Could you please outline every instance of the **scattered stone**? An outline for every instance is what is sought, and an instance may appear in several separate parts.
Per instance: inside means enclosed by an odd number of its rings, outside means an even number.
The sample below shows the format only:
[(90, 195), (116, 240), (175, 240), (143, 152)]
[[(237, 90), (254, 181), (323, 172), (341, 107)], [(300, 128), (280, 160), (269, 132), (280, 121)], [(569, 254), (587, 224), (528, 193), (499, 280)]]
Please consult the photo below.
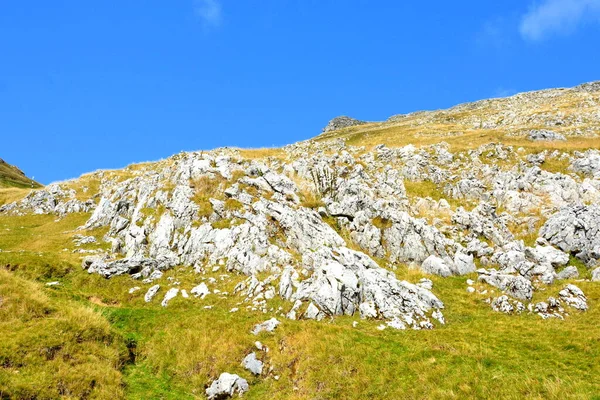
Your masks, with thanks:
[(559, 298), (563, 301), (568, 305), (578, 310), (582, 311), (586, 311), (588, 307), (587, 302), (587, 298), (581, 289), (576, 286), (572, 284), (567, 284), (564, 289), (559, 292)]
[(176, 297), (179, 292), (179, 289), (175, 288), (170, 288), (165, 295), (161, 304), (162, 307), (166, 307), (167, 306), (169, 301)]
[(209, 400), (216, 400), (234, 396), (235, 393), (241, 395), (249, 390), (248, 382), (244, 379), (234, 374), (222, 373), (217, 380), (213, 381), (211, 385), (206, 390), (206, 394)]
[(145, 302), (148, 303), (154, 298), (160, 288), (160, 285), (154, 285), (156, 286), (152, 286), (147, 292), (144, 297)]
[(260, 360), (256, 358), (256, 353), (252, 352), (245, 357), (242, 362), (242, 366), (253, 374), (256, 375), (261, 375), (262, 373), (263, 366), (263, 362)]
[(205, 283), (202, 283), (190, 290), (190, 292), (196, 297), (201, 297), (199, 298), (204, 299), (209, 293), (210, 295), (210, 291)]
[(478, 270), (479, 276), (479, 280), (497, 288), (501, 290), (512, 297), (522, 300), (531, 300), (533, 293), (533, 286), (529, 280), (521, 276), (517, 276), (505, 274), (501, 274), (494, 270)]
[(274, 331), (280, 323), (276, 318), (271, 318), (271, 319), (264, 322), (260, 324), (258, 324), (253, 328), (252, 332), (255, 336), (264, 331), (269, 332), (270, 332)]
[(579, 273), (576, 267), (572, 266), (565, 267), (562, 271), (557, 274), (557, 279), (562, 280), (577, 278), (579, 277)]

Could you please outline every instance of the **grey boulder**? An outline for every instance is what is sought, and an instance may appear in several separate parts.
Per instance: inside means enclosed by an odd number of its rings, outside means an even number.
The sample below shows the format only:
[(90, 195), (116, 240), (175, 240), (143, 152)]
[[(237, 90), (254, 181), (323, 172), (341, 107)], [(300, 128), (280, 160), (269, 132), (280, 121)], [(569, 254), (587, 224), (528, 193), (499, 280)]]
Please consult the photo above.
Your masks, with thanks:
[(222, 373), (217, 380), (213, 381), (211, 385), (206, 390), (207, 399), (211, 400), (224, 399), (224, 398), (233, 397), (236, 393), (241, 395), (249, 390), (248, 382), (244, 379), (235, 374), (226, 373)]

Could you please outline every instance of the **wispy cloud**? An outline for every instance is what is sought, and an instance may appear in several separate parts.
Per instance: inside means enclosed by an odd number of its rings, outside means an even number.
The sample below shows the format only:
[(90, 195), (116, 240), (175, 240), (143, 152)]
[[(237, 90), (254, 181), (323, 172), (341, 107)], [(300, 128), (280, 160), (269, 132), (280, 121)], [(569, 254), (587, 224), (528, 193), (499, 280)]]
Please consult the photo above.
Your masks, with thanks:
[(498, 87), (494, 92), (492, 97), (497, 98), (501, 98), (511, 96), (517, 93), (518, 92), (514, 89), (510, 88)]
[(477, 33), (476, 37), (476, 41), (480, 46), (489, 47), (491, 46), (499, 49), (504, 47), (510, 43), (510, 35), (506, 32), (511, 30), (507, 28), (507, 21), (502, 17), (496, 17), (498, 18), (491, 19), (484, 22), (481, 28)]
[(195, 0), (195, 11), (196, 15), (200, 18), (205, 27), (210, 28), (217, 27), (221, 25), (222, 21), (222, 9), (221, 4), (219, 0)]
[(522, 17), (520, 25), (520, 32), (522, 37), (527, 40), (534, 41), (540, 41), (554, 34), (568, 34), (573, 32), (582, 24), (593, 22), (600, 22), (600, 0), (542, 0), (530, 8), (529, 12)]

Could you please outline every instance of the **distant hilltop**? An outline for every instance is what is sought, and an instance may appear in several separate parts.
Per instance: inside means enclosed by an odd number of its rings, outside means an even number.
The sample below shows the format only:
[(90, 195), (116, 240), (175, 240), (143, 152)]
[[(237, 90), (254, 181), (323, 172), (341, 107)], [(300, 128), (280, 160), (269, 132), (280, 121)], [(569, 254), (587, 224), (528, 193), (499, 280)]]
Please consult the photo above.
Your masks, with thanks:
[(41, 185), (33, 180), (28, 178), (23, 171), (16, 167), (7, 163), (0, 157), (0, 188), (13, 187), (40, 187)]
[(457, 105), (448, 109), (429, 111), (418, 111), (406, 114), (395, 115), (384, 121), (369, 123), (345, 116), (335, 118), (322, 130), (322, 136), (328, 137), (337, 135), (337, 131), (344, 133), (346, 128), (364, 125), (364, 129), (378, 129), (396, 126), (411, 130), (418, 129), (422, 134), (441, 133), (463, 133), (476, 130), (496, 131), (499, 133), (517, 136), (527, 136), (532, 129), (538, 130), (547, 129), (566, 136), (592, 137), (600, 134), (600, 104), (598, 100), (600, 92), (600, 81), (595, 81), (568, 88), (549, 89), (520, 93), (509, 97), (488, 99)]

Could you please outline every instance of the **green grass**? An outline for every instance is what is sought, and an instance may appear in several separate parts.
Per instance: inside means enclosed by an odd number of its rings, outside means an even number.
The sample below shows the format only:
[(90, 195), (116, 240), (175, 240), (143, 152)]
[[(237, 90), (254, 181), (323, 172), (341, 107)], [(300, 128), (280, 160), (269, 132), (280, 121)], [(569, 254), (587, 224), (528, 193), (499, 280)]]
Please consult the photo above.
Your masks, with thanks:
[(92, 309), (52, 294), (50, 290), (0, 269), (0, 329), (3, 333), (0, 348), (0, 398), (30, 399), (61, 398), (83, 399), (88, 398), (108, 399), (123, 397), (121, 366), (124, 347), (105, 319)]
[[(186, 399), (203, 398), (205, 386), (224, 371), (243, 375), (252, 385), (245, 399), (322, 399), (344, 398), (477, 399), (482, 398), (591, 399), (599, 393), (600, 326), (594, 322), (600, 320), (600, 285), (589, 282), (575, 282), (589, 297), (590, 310), (586, 313), (574, 312), (564, 321), (545, 321), (534, 315), (507, 316), (493, 312), (480, 295), (466, 293), (466, 277), (434, 278), (434, 294), (444, 301), (447, 324), (432, 331), (377, 331), (378, 321), (362, 321), (356, 316), (320, 321), (291, 321), (278, 317), (283, 323), (273, 334), (250, 335), (252, 326), (271, 317), (272, 313), (246, 311), (241, 297), (232, 295), (234, 286), (246, 278), (232, 273), (220, 282), (222, 271), (197, 275), (189, 268), (173, 268), (158, 282), (162, 287), (156, 299), (147, 305), (142, 297), (149, 286), (124, 275), (108, 280), (80, 269), (78, 256), (61, 248), (72, 249), (71, 236), (87, 215), (72, 215), (58, 222), (48, 216), (0, 217), (0, 248), (7, 251), (0, 252), (0, 290), (3, 339), (0, 343), (0, 353), (13, 364), (22, 364), (17, 374), (12, 367), (0, 366), (0, 398), (58, 398), (66, 386), (71, 398)], [(210, 277), (219, 280), (218, 289), (231, 293), (226, 297), (211, 294), (204, 299), (176, 297), (166, 309), (158, 305), (168, 285), (167, 277), (173, 277), (187, 290)], [(264, 357), (273, 373), (259, 378), (251, 377), (239, 364), (258, 339), (271, 349)], [(395, 271), (398, 277), (415, 282), (425, 275), (401, 266)], [(558, 293), (564, 283), (558, 283), (535, 295), (541, 299)], [(276, 298), (269, 303), (269, 307), (292, 306)], [(57, 280), (62, 285), (47, 288), (42, 283)], [(128, 288), (139, 285), (143, 289), (129, 295)], [(239, 313), (229, 313), (232, 307), (240, 307)]]

